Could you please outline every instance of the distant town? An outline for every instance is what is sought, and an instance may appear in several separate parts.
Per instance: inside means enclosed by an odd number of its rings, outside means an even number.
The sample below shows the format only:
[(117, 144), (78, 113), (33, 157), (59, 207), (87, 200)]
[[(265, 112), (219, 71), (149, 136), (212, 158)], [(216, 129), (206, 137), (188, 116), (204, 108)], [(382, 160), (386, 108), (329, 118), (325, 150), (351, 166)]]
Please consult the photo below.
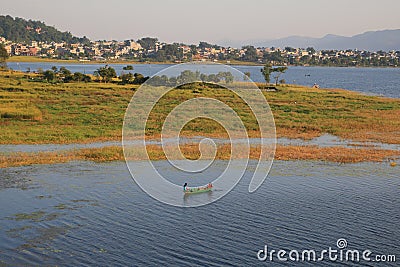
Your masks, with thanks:
[[(201, 41), (198, 45), (190, 45), (179, 43), (169, 43), (161, 42), (156, 38), (147, 37), (138, 40), (110, 41), (103, 40), (93, 41), (87, 40), (73, 43), (65, 42), (32, 41), (17, 42), (8, 40), (0, 36), (0, 40), (10, 57), (17, 56), (28, 56), (55, 59), (61, 59), (85, 61), (103, 61), (110, 60), (148, 62), (169, 62), (177, 63), (191, 61), (210, 61), (224, 63), (250, 63), (261, 64), (270, 63), (274, 65), (329, 66), (345, 66), (366, 67), (370, 66), (381, 67), (399, 67), (400, 51), (367, 51), (354, 49), (344, 50), (317, 50), (312, 47), (303, 48), (283, 47), (263, 47), (245, 46), (241, 48), (225, 47)], [(41, 28), (27, 30), (40, 34)]]

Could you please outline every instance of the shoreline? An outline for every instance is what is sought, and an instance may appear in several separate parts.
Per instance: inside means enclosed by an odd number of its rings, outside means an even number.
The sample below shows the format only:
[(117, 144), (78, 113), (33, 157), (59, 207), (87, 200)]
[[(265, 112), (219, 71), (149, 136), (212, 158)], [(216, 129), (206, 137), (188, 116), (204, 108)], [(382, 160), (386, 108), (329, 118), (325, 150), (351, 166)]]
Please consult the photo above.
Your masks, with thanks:
[[(32, 56), (12, 56), (7, 59), (7, 62), (20, 63), (53, 63), (74, 64), (85, 64), (89, 65), (102, 64), (130, 65), (144, 65), (148, 64), (165, 65), (174, 65), (184, 63), (196, 62), (211, 63), (217, 63), (232, 66), (263, 66), (266, 64), (254, 62), (249, 62), (239, 61), (235, 60), (228, 63), (225, 61), (190, 61), (184, 62), (162, 61), (164, 62), (156, 61), (144, 61), (144, 62), (132, 60), (107, 60), (91, 61), (72, 59), (58, 59), (44, 58)], [(338, 66), (330, 65), (285, 65), (288, 67), (302, 67), (306, 68), (310, 67), (333, 68), (368, 68), (399, 69), (400, 66), (346, 66), (336, 65)]]
[(45, 58), (30, 56), (12, 56), (7, 59), (7, 62), (20, 63), (18, 62), (29, 63), (54, 63), (77, 64), (107, 64), (130, 65), (147, 65), (151, 64), (164, 65), (174, 65), (184, 63), (196, 62), (211, 63), (218, 63), (228, 65), (234, 65), (255, 66), (262, 66), (265, 64), (253, 62), (233, 61), (229, 63), (220, 61), (191, 61), (183, 62), (165, 61), (159, 62), (161, 61), (147, 61), (123, 60), (105, 60), (91, 61), (72, 59), (55, 59)]
[[(370, 148), (323, 147), (315, 146), (277, 145), (274, 155), (270, 154), (265, 156), (260, 159), (260, 146), (250, 146), (250, 155), (244, 154), (237, 155), (232, 159), (239, 159), (262, 160), (272, 156), (273, 160), (292, 161), (319, 161), (350, 164), (364, 162), (388, 162), (389, 166), (394, 167), (398, 164), (396, 163), (400, 158), (400, 150), (393, 150)], [(74, 149), (55, 152), (17, 152), (2, 154), (0, 152), (0, 169), (23, 166), (65, 163), (73, 161), (91, 161), (96, 163), (118, 161), (125, 161), (127, 152), (125, 150), (125, 156), (122, 146), (109, 146), (100, 148), (92, 148)], [(147, 156), (153, 161), (163, 160), (167, 160), (161, 145), (146, 145), (146, 156), (131, 150), (130, 153), (135, 152), (126, 160), (138, 161), (147, 160)], [(184, 156), (190, 160), (195, 160), (199, 158), (200, 154), (197, 144), (185, 144), (180, 147)], [(230, 160), (230, 145), (226, 144), (217, 146), (216, 160)]]

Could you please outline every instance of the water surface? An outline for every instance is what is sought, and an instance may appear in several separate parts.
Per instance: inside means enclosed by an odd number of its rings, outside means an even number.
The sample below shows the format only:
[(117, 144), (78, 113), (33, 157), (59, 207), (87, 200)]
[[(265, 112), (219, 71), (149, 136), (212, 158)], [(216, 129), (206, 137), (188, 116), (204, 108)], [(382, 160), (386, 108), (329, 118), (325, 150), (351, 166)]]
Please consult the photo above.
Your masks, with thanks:
[[(39, 265), (78, 266), (86, 265), (107, 266), (113, 265), (132, 266), (155, 266), (160, 265), (179, 266), (264, 266), (270, 263), (257, 261), (256, 252), (265, 245), (275, 249), (311, 249), (320, 250), (336, 246), (337, 238), (346, 238), (351, 249), (369, 249), (376, 253), (400, 255), (399, 245), (400, 203), (400, 177), (398, 168), (391, 168), (385, 163), (339, 164), (308, 161), (275, 161), (266, 182), (253, 195), (247, 192), (248, 182), (254, 168), (252, 160), (243, 179), (233, 191), (213, 204), (196, 208), (180, 208), (164, 205), (146, 195), (132, 180), (124, 162), (101, 163), (79, 162), (0, 169), (0, 262), (13, 266)], [(187, 181), (194, 183), (217, 176), (225, 167), (226, 161), (217, 161), (210, 170), (190, 177), (180, 173), (165, 161), (156, 161), (157, 168), (177, 184)], [(323, 266), (338, 265), (324, 261)], [(195, 197), (213, 197), (213, 193)]]

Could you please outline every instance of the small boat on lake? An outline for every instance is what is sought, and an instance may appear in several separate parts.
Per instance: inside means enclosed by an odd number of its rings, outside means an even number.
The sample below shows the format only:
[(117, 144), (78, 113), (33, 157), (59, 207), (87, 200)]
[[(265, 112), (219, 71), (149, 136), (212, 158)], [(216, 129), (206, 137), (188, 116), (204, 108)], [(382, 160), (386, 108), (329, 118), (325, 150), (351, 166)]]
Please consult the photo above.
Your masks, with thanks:
[(211, 191), (213, 187), (212, 183), (210, 183), (205, 186), (193, 187), (187, 187), (187, 183), (185, 183), (183, 187), (183, 190), (184, 194), (193, 194), (200, 193), (209, 192)]

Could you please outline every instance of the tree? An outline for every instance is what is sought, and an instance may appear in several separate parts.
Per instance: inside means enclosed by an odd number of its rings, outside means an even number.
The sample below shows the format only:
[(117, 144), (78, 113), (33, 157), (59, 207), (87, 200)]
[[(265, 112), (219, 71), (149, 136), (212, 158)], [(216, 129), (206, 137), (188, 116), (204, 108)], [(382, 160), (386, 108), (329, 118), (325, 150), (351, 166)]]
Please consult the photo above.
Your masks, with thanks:
[(210, 82), (215, 83), (219, 83), (220, 81), (220, 77), (219, 79), (218, 75), (214, 74), (210, 74), (209, 76), (208, 74), (207, 81)]
[(135, 68), (131, 65), (126, 65), (128, 66), (124, 66), (123, 69), (124, 70), (132, 70)]
[(228, 83), (233, 83), (234, 79), (234, 77), (231, 72), (226, 72), (225, 75), (225, 82)]
[[(147, 84), (154, 86), (165, 86), (169, 85), (169, 80), (168, 76), (164, 75), (160, 76), (155, 75), (157, 76), (153, 76), (149, 81), (148, 79)], [(174, 83), (173, 87), (175, 85)]]
[(91, 81), (91, 77), (88, 75), (83, 74), (79, 72), (75, 72), (72, 77), (73, 80), (75, 81), (82, 82), (80, 81), (89, 82)]
[(246, 51), (242, 59), (245, 61), (253, 62), (257, 61), (257, 50), (253, 47), (255, 46), (246, 46), (241, 49), (247, 50)]
[(78, 81), (79, 82), (84, 80), (84, 74), (83, 74), (79, 72), (75, 72), (73, 75), (73, 79), (74, 81)]
[(275, 51), (271, 53), (264, 53), (263, 58), (266, 61), (264, 62), (278, 63), (282, 63), (284, 62), (284, 58), (282, 56), (280, 51)]
[(198, 53), (196, 45), (190, 45), (191, 54), (193, 55), (197, 55)]
[(272, 70), (272, 65), (270, 63), (266, 63), (262, 69), (261, 70), (262, 75), (263, 75), (267, 85), (268, 84), (270, 83), (270, 77)]
[(130, 72), (129, 73), (123, 74), (120, 75), (121, 83), (124, 84), (128, 84), (133, 83), (134, 79), (135, 79), (134, 75)]
[(139, 73), (135, 73), (134, 76), (135, 77), (133, 83), (134, 84), (142, 84), (148, 79), (149, 79), (148, 75), (147, 77), (145, 77), (141, 74)]
[(69, 82), (73, 80), (72, 74), (71, 71), (70, 71), (64, 67), (60, 67), (59, 71), (58, 72), (60, 78), (65, 82)]
[(279, 73), (274, 77), (275, 81), (276, 86), (277, 85), (279, 77), (288, 69), (285, 66), (273, 68), (271, 64), (270, 63), (266, 63), (262, 70), (261, 68), (261, 73), (262, 73), (266, 82), (266, 84), (270, 83), (270, 77), (271, 73), (275, 72)]
[(285, 47), (285, 51), (290, 52), (296, 52), (296, 49), (292, 47)]
[(146, 37), (137, 41), (142, 47), (143, 49), (148, 50), (154, 50), (156, 46), (156, 42), (159, 40), (156, 38)]
[(6, 67), (6, 61), (8, 58), (9, 57), (7, 52), (3, 44), (1, 42), (0, 45), (0, 67)]
[(178, 60), (182, 60), (183, 58), (183, 53), (181, 49), (179, 49), (179, 44), (175, 43), (171, 44), (166, 44), (163, 48), (164, 52), (165, 50), (166, 59), (172, 61), (178, 59)]
[(180, 84), (184, 84), (191, 83), (200, 79), (200, 73), (199, 71), (193, 72), (190, 70), (185, 70), (181, 72), (181, 73), (177, 78), (178, 83)]
[(312, 55), (317, 51), (312, 47), (308, 47), (306, 50)]
[(49, 70), (45, 70), (47, 71), (43, 72), (43, 77), (46, 81), (51, 82), (55, 80), (56, 76), (57, 75), (53, 72), (55, 71)]
[(204, 50), (202, 49), (208, 48), (212, 48), (213, 46), (213, 45), (203, 41), (200, 41), (199, 46), (198, 44), (199, 49)]
[(220, 79), (224, 79), (225, 81), (225, 83), (233, 83), (234, 79), (234, 77), (231, 72), (220, 72), (217, 74), (217, 78)]
[(101, 67), (94, 72), (95, 76), (100, 76), (105, 83), (109, 82), (113, 79), (111, 78), (117, 77), (115, 69), (107, 65), (105, 67)]
[(286, 66), (282, 66), (284, 67), (280, 67), (274, 68), (273, 67), (272, 72), (277, 72), (277, 73), (274, 78), (275, 78), (275, 85), (279, 84), (278, 83), (279, 78), (281, 75), (282, 74), (288, 69)]
[(166, 59), (166, 55), (165, 50), (158, 50), (155, 56), (155, 60), (161, 62), (166, 61), (167, 57)]

